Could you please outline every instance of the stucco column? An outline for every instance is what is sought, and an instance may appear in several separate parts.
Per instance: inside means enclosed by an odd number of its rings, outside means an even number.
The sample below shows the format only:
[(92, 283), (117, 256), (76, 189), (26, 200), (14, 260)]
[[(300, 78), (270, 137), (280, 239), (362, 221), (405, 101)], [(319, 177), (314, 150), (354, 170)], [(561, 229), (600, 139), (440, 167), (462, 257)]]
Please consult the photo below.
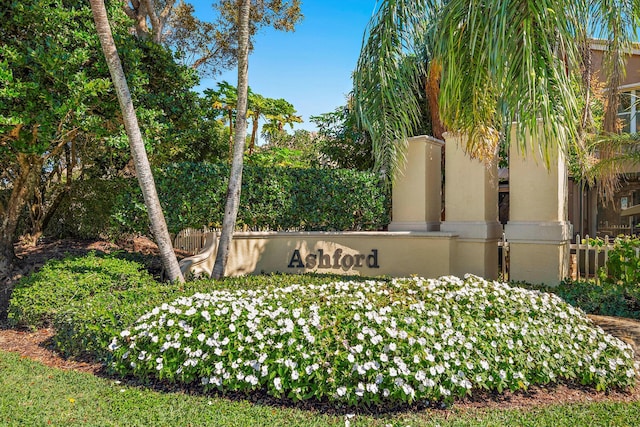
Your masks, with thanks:
[(502, 235), (502, 227), (498, 220), (498, 181), (497, 164), (489, 165), (469, 157), (463, 150), (468, 137), (445, 132), (445, 220), (441, 225), (441, 231), (455, 233), (459, 236), (456, 257), (454, 264), (454, 274), (460, 276), (469, 273), (489, 279), (496, 279), (498, 274), (498, 242)]
[(516, 142), (516, 135), (512, 134), (512, 142), (509, 154), (509, 176), (510, 212), (509, 221), (505, 228), (505, 234), (510, 246), (510, 271), (509, 276), (510, 280), (556, 285), (569, 275), (569, 247), (572, 230), (571, 224), (567, 221), (568, 203), (567, 165), (564, 154), (557, 148), (551, 154), (548, 170), (538, 150), (538, 144), (527, 141), (527, 147), (534, 147), (524, 157)]
[(405, 165), (395, 177), (392, 188), (392, 221), (388, 226), (389, 231), (438, 231), (440, 227), (441, 203), (441, 147), (445, 144), (441, 140), (428, 136), (423, 135), (414, 137), (408, 139), (408, 148)]

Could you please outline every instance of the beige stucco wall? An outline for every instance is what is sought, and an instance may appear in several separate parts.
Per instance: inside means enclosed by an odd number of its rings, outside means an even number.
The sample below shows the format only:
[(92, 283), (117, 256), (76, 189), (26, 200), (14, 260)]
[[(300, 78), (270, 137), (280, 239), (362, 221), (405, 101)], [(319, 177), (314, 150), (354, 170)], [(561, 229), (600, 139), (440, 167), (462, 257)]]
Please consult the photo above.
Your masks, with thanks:
[(445, 200), (446, 206), (445, 215), (446, 221), (456, 222), (461, 221), (485, 221), (498, 222), (498, 174), (496, 164), (488, 165), (478, 160), (472, 159), (463, 151), (468, 138), (456, 134), (445, 133), (446, 161)]
[(441, 187), (442, 180), (441, 171), (441, 149), (444, 143), (440, 140), (423, 135), (414, 137), (408, 138), (406, 160), (396, 175), (392, 187), (392, 221), (389, 227), (389, 231), (439, 231), (442, 200)]
[(565, 160), (559, 156), (552, 157), (548, 170), (537, 152), (529, 153), (525, 156), (515, 148), (510, 151), (509, 163), (510, 171), (510, 219), (517, 219), (517, 221), (556, 221), (567, 218), (568, 210), (567, 170)]
[(530, 148), (528, 153), (522, 153), (518, 147), (517, 136), (514, 129), (512, 135), (512, 143), (509, 154), (510, 216), (504, 231), (510, 246), (510, 279), (532, 283), (543, 283), (549, 285), (556, 285), (569, 275), (569, 244), (571, 236), (571, 225), (568, 221), (567, 173), (566, 160), (559, 147), (552, 148), (547, 165), (538, 149), (539, 144), (531, 140), (531, 135), (527, 136), (526, 146)]
[(541, 284), (545, 284), (553, 286), (559, 284), (561, 280), (569, 277), (569, 272), (568, 268), (570, 251), (568, 242), (543, 244), (533, 241), (529, 243), (523, 242), (510, 243), (510, 260), (511, 270), (510, 279), (517, 281), (524, 281), (528, 283)]
[[(386, 275), (396, 277), (414, 275), (425, 277), (437, 277), (451, 274), (453, 270), (452, 263), (456, 256), (457, 237), (451, 233), (429, 232), (349, 232), (339, 233), (317, 232), (289, 233), (272, 233), (235, 233), (232, 243), (227, 268), (225, 274), (230, 276), (278, 272), (285, 273), (303, 273), (310, 272), (373, 276)], [(201, 258), (200, 263), (194, 263), (195, 271), (208, 274), (212, 271), (216, 253), (214, 241), (210, 235), (208, 245), (202, 253), (190, 259)], [(185, 272), (187, 268), (184, 260), (181, 263)]]
[(469, 157), (464, 150), (468, 138), (452, 133), (445, 133), (445, 185), (445, 220), (441, 225), (441, 231), (458, 234), (457, 252), (452, 273), (459, 276), (469, 273), (496, 280), (498, 273), (498, 242), (502, 235), (502, 226), (498, 220), (498, 177), (496, 164), (487, 164)]

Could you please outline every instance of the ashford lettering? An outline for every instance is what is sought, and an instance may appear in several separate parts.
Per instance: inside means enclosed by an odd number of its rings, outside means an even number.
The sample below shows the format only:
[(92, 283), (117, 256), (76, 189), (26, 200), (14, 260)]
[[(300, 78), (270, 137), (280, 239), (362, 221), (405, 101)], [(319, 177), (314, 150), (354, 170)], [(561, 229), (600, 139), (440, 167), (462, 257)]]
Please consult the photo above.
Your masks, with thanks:
[(287, 268), (303, 268), (312, 269), (317, 267), (319, 269), (342, 269), (347, 270), (356, 267), (360, 267), (379, 268), (378, 259), (378, 249), (372, 249), (370, 254), (343, 254), (343, 249), (336, 249), (333, 254), (325, 253), (323, 249), (318, 249), (317, 253), (310, 253), (303, 257), (299, 249), (295, 249), (293, 253)]

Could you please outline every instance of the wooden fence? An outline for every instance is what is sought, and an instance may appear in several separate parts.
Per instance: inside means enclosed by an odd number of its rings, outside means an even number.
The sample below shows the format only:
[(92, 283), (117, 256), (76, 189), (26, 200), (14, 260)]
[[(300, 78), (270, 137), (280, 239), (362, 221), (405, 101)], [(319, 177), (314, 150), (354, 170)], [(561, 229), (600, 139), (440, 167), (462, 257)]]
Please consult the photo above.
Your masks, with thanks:
[[(574, 243), (570, 243), (570, 274), (572, 280), (577, 280), (591, 278), (597, 278), (597, 274), (600, 267), (605, 267), (609, 256), (609, 252), (614, 246), (614, 239), (606, 235), (602, 240), (603, 244), (595, 244), (591, 240), (589, 234), (583, 237), (576, 235)], [(504, 235), (498, 243), (499, 257), (499, 269), (502, 275), (501, 279), (506, 281), (509, 280), (509, 244)], [(636, 248), (636, 256), (640, 258), (640, 248)]]
[(174, 249), (180, 250), (193, 255), (198, 254), (204, 247), (206, 234), (217, 231), (217, 230), (204, 227), (201, 229), (188, 228), (180, 231), (175, 237), (173, 245)]
[[(605, 267), (608, 259), (609, 252), (614, 246), (614, 239), (606, 235), (602, 240), (605, 242), (601, 245), (592, 243), (589, 235), (585, 235), (583, 240), (578, 234), (574, 244), (571, 244), (572, 264), (573, 265), (575, 256), (575, 279), (572, 267), (572, 280), (578, 280), (581, 278), (597, 277), (597, 272), (600, 267)], [(640, 248), (635, 248), (635, 256), (640, 258)]]

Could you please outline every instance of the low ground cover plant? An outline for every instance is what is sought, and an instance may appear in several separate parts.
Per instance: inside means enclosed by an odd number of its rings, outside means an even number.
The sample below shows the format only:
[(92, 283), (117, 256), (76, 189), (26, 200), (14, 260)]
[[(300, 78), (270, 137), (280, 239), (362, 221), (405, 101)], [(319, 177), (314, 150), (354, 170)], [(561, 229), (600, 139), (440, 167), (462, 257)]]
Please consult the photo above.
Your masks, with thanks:
[[(640, 319), (640, 237), (620, 236), (614, 239), (614, 246), (608, 253), (607, 263), (598, 270), (597, 278), (584, 279), (576, 281), (566, 280), (554, 287), (534, 286), (527, 284), (522, 285), (526, 287), (542, 289), (548, 292), (553, 292), (572, 305), (592, 314)], [(606, 244), (602, 238), (590, 239), (590, 245), (602, 248)]]
[(141, 264), (119, 258), (120, 254), (102, 255), (93, 252), (81, 257), (68, 257), (62, 260), (50, 260), (38, 271), (22, 279), (13, 290), (8, 310), (8, 321), (11, 326), (18, 327), (36, 328), (50, 326), (57, 314), (68, 306), (75, 303), (84, 304), (86, 300), (102, 293), (111, 293), (144, 286), (157, 285), (157, 283)]
[(592, 314), (629, 318), (636, 319), (640, 319), (640, 286), (637, 284), (622, 284), (603, 281), (598, 282), (593, 279), (584, 279), (586, 280), (574, 281), (567, 280), (554, 287), (543, 288), (547, 291), (554, 293), (570, 304), (581, 309), (587, 313)]
[(626, 387), (634, 384), (636, 373), (631, 347), (594, 327), (581, 311), (573, 308), (554, 295), (486, 281), (472, 275), (462, 279), (451, 277), (432, 279), (409, 278), (386, 281), (361, 280), (279, 285), (275, 284), (252, 289), (223, 289), (181, 297), (156, 306), (114, 337), (109, 346), (113, 354), (112, 368), (121, 374), (201, 385), (203, 389), (246, 391), (261, 389), (276, 397), (284, 396), (296, 400), (315, 398), (343, 402), (350, 405), (372, 405), (421, 401), (449, 401), (478, 389), (502, 391), (524, 389), (531, 385), (562, 381), (576, 381), (602, 390), (612, 387)]

